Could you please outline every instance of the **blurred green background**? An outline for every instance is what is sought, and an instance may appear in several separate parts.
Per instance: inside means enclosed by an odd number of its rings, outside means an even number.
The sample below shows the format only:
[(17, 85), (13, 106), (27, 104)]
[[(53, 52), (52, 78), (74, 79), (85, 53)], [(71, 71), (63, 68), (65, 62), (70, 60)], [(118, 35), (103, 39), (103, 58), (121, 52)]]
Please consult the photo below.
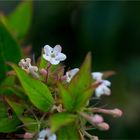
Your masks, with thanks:
[[(118, 119), (107, 118), (105, 117), (106, 122), (109, 122), (111, 129), (106, 132), (100, 132), (95, 130), (95, 135), (99, 135), (100, 139), (140, 139), (140, 133), (139, 135), (140, 125), (140, 57), (140, 1), (81, 1), (77, 0), (73, 1), (38, 1), (33, 1), (33, 15), (32, 24), (29, 32), (26, 38), (26, 44), (33, 44), (33, 50), (36, 56), (36, 57), (40, 56), (41, 48), (46, 44), (53, 46), (59, 43), (63, 48), (63, 52), (67, 54), (67, 59), (65, 63), (69, 68), (79, 67), (88, 51), (92, 51), (93, 61), (93, 71), (99, 71), (114, 70), (117, 74), (111, 77), (110, 79), (112, 83), (112, 95), (109, 97), (103, 97), (101, 100), (101, 105), (107, 108), (112, 108), (117, 107), (122, 109), (124, 113), (123, 117)], [(17, 1), (0, 1), (0, 11), (7, 14), (11, 12), (20, 2), (19, 0)]]

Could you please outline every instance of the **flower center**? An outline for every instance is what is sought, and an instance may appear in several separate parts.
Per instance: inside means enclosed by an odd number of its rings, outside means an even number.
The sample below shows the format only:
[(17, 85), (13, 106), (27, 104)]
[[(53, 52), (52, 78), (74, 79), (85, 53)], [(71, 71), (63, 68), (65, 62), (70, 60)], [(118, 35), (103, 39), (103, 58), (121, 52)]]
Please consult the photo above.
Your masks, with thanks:
[(52, 58), (55, 58), (55, 54), (53, 52), (51, 55)]
[(71, 78), (71, 74), (68, 74), (68, 77)]

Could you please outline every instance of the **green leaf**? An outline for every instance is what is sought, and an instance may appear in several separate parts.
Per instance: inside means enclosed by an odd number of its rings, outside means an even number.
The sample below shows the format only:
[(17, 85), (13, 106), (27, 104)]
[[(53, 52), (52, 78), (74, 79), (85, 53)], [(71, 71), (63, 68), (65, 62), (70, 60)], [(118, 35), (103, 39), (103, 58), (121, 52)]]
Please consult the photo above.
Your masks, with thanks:
[(6, 26), (11, 32), (12, 33), (14, 34), (17, 39), (21, 39), (26, 37), (25, 36), (27, 33), (31, 24), (32, 18), (32, 1), (30, 0), (25, 0), (19, 4), (12, 13), (11, 13), (7, 16), (5, 16), (1, 17), (1, 18), (3, 22)]
[(6, 106), (1, 102), (0, 103), (0, 132), (4, 133), (13, 132), (17, 130), (17, 126), (19, 126), (21, 122), (19, 121), (15, 114), (12, 114), (12, 117), (9, 117), (8, 114)]
[(4, 133), (13, 132), (17, 130), (17, 126), (21, 123), (16, 116), (12, 116), (12, 118), (0, 118), (0, 132)]
[(9, 76), (5, 78), (0, 85), (0, 90), (1, 88), (0, 93), (0, 94), (9, 95), (11, 94), (11, 91), (10, 93), (8, 89), (7, 91), (7, 88), (14, 85), (15, 80), (15, 76)]
[[(92, 95), (92, 91), (90, 90), (89, 89), (89, 93), (85, 92), (90, 86), (91, 82), (91, 55), (89, 52), (88, 55), (87, 55), (85, 60), (82, 66), (79, 71), (71, 81), (69, 86), (68, 89), (72, 95), (73, 99), (73, 111), (77, 111), (84, 107), (85, 105), (88, 100), (88, 98)], [(82, 101), (82, 105), (81, 103)]]
[(25, 93), (16, 87), (11, 86), (7, 87), (9, 86), (5, 87), (1, 86), (0, 88), (1, 88), (0, 94), (6, 95), (9, 96), (14, 94), (18, 96), (16, 97), (18, 97), (24, 100), (28, 100), (28, 97), (24, 94)]
[(21, 103), (10, 100), (7, 96), (6, 99), (6, 100), (11, 107), (14, 111), (16, 114), (16, 115), (20, 117), (23, 113), (25, 108), (26, 108), (24, 104), (25, 103)]
[(76, 128), (75, 124), (70, 124), (70, 125), (62, 127), (57, 133), (57, 139), (60, 140), (80, 140), (80, 136), (77, 129)]
[(23, 123), (25, 126), (24, 127), (26, 131), (31, 132), (36, 132), (38, 129), (38, 124), (36, 120), (30, 117), (21, 117), (20, 119)]
[(72, 96), (68, 90), (69, 89), (67, 89), (60, 83), (59, 82), (58, 87), (60, 92), (60, 96), (61, 96), (64, 107), (68, 110), (66, 111), (72, 111), (73, 107), (73, 100)]
[(27, 130), (29, 132), (35, 132), (37, 130), (38, 126), (37, 121), (34, 119), (30, 117), (27, 117), (23, 116), (24, 111), (26, 108), (25, 104), (22, 102), (18, 103), (20, 102), (17, 102), (13, 101), (7, 97), (6, 100), (11, 107), (14, 111), (19, 119), (19, 121), (20, 119), (22, 123), (23, 122), (25, 130)]
[(21, 58), (21, 52), (20, 48), (14, 39), (5, 27), (1, 21), (0, 22), (0, 81), (5, 78), (6, 74), (7, 71), (9, 70), (7, 64), (6, 66), (6, 61), (9, 61), (14, 63), (18, 63), (18, 62)]
[(40, 81), (35, 79), (31, 77), (24, 71), (16, 66), (16, 65), (13, 64), (11, 65), (16, 72), (17, 75), (25, 91), (25, 95), (26, 93), (32, 103), (39, 109), (46, 112), (50, 110), (50, 109), (53, 105), (53, 98), (50, 91), (47, 86)]
[(77, 116), (72, 114), (63, 112), (64, 113), (59, 113), (52, 116), (51, 116), (50, 120), (51, 124), (51, 128), (52, 132), (55, 132), (56, 131), (61, 127), (73, 122), (76, 120)]
[(16, 85), (15, 84), (15, 77), (16, 79), (15, 74), (14, 76), (10, 76), (6, 77), (0, 85), (0, 90), (1, 88), (0, 93), (1, 94), (6, 95), (10, 95), (15, 94), (19, 97), (25, 100), (27, 100), (28, 97), (24, 94), (24, 90), (20, 87)]
[(10, 76), (6, 77), (3, 81), (0, 86), (12, 86), (14, 84), (15, 80), (15, 76)]
[(84, 91), (83, 91), (82, 95), (78, 97), (76, 102), (77, 102), (75, 109), (75, 110), (79, 111), (77, 110), (81, 111), (79, 110), (81, 109), (88, 104), (88, 102), (93, 93), (93, 89), (94, 90), (92, 87), (88, 89)]

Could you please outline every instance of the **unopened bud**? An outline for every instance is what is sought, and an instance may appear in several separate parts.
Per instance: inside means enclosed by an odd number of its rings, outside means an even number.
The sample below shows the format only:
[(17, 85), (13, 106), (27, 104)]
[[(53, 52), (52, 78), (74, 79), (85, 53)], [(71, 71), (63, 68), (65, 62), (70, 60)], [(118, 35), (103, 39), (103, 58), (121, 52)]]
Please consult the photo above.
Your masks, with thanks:
[(116, 108), (117, 109), (104, 109), (98, 108), (94, 108), (93, 111), (95, 112), (102, 113), (106, 114), (111, 115), (114, 117), (121, 117), (123, 113), (120, 109)]
[(27, 133), (23, 134), (17, 134), (15, 135), (19, 138), (29, 139), (32, 139), (34, 135), (34, 133), (25, 132)]
[(61, 80), (64, 81), (67, 79), (67, 76), (65, 75), (61, 77)]
[(93, 136), (93, 138), (91, 139), (95, 140), (99, 140), (98, 136)]
[(26, 132), (23, 137), (23, 138), (28, 139), (29, 139), (33, 138), (34, 134)]
[(45, 69), (41, 69), (40, 72), (41, 75), (46, 76), (47, 75), (47, 71)]
[(91, 121), (96, 124), (102, 123), (104, 121), (102, 116), (101, 116), (97, 114), (95, 114), (92, 118), (91, 116)]
[(123, 113), (120, 109), (116, 108), (117, 109), (110, 110), (110, 112), (113, 116), (114, 117), (121, 117)]
[(81, 114), (80, 112), (81, 116), (82, 116), (93, 125), (95, 126), (98, 125), (98, 124), (103, 122), (103, 117), (99, 115), (95, 114), (97, 115), (91, 116), (87, 114), (82, 112)]
[(103, 131), (105, 131), (109, 130), (109, 125), (107, 123), (103, 122), (104, 123), (100, 123), (97, 125), (97, 129), (98, 128)]

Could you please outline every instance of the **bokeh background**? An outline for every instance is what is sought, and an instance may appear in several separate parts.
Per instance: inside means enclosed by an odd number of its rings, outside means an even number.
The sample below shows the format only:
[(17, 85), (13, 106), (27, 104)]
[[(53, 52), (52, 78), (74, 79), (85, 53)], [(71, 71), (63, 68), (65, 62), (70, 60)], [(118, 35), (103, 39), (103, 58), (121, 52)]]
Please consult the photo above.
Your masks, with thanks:
[[(94, 130), (95, 135), (99, 135), (101, 139), (140, 139), (140, 133), (139, 135), (140, 127), (140, 1), (93, 1), (82, 1), (78, 0), (72, 1), (46, 1), (48, 0), (40, 1), (38, 0), (33, 2), (33, 15), (32, 24), (30, 30), (26, 39), (26, 44), (32, 44), (33, 48), (33, 52), (35, 53), (36, 57), (40, 56), (41, 48), (46, 44), (53, 46), (59, 43), (63, 48), (64, 53), (66, 53), (68, 58), (65, 63), (67, 65), (71, 68), (78, 67), (80, 66), (87, 52), (91, 51), (93, 56), (92, 61), (93, 65), (92, 70), (95, 71), (99, 71), (114, 70), (117, 74), (108, 79), (112, 81), (112, 95), (108, 97), (103, 97), (99, 102), (107, 108), (112, 107), (112, 108), (117, 107), (122, 109), (124, 113), (123, 117), (118, 119), (106, 118), (105, 119), (110, 125), (111, 129), (106, 132), (101, 132)], [(0, 1), (0, 10), (7, 14), (11, 12), (17, 5), (21, 0), (13, 1), (6, 1), (2, 0), (4, 1)]]

